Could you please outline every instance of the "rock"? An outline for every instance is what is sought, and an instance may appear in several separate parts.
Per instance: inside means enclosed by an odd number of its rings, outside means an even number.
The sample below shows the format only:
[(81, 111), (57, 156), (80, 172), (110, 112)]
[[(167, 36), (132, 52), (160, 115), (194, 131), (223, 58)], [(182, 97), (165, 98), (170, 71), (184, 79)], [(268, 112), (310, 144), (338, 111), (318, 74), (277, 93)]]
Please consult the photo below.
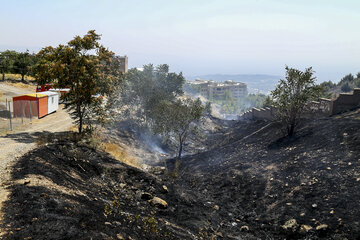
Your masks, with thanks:
[(322, 224), (316, 227), (317, 232), (318, 231), (326, 230), (328, 227), (328, 225), (326, 224)]
[(312, 227), (308, 225), (301, 225), (300, 229), (300, 233), (306, 233), (310, 231), (311, 229), (312, 231)]
[(113, 225), (109, 222), (105, 222), (104, 224), (108, 226), (109, 226)]
[(167, 187), (168, 186), (162, 185), (161, 192), (164, 193), (168, 193), (169, 191)]
[(165, 172), (166, 168), (164, 167), (153, 167), (152, 170), (153, 174), (158, 175), (163, 175)]
[(166, 209), (168, 206), (167, 202), (162, 199), (158, 197), (154, 197), (150, 200), (149, 201), (152, 205), (161, 209)]
[(117, 239), (121, 240), (125, 240), (125, 238), (119, 233), (116, 235)]
[(312, 204), (312, 208), (317, 208), (317, 204), (313, 203), (315, 204)]
[(289, 230), (296, 231), (296, 230), (298, 226), (296, 219), (291, 219), (287, 221), (287, 223), (286, 221), (284, 225), (282, 225), (282, 228), (285, 230)]
[(240, 231), (245, 232), (245, 231), (249, 231), (249, 227), (247, 225), (243, 225), (242, 227), (241, 225)]
[(112, 223), (117, 226), (121, 226), (122, 225), (121, 222), (115, 221)]
[(218, 205), (214, 205), (213, 207), (217, 212), (219, 210), (219, 206)]
[(120, 185), (120, 188), (123, 188), (121, 189), (125, 188), (126, 184), (124, 183), (120, 183), (119, 187)]
[(223, 238), (223, 234), (220, 232), (216, 232), (216, 236), (217, 236), (221, 238)]
[(302, 217), (305, 216), (305, 213), (300, 213), (300, 217), (301, 215)]
[(40, 197), (45, 198), (48, 196), (46, 193), (42, 193), (41, 192)]
[(330, 214), (334, 214), (334, 210), (332, 210), (331, 209)]
[(144, 200), (149, 200), (153, 198), (153, 197), (150, 193), (146, 192), (142, 192), (144, 193), (141, 193), (141, 199)]

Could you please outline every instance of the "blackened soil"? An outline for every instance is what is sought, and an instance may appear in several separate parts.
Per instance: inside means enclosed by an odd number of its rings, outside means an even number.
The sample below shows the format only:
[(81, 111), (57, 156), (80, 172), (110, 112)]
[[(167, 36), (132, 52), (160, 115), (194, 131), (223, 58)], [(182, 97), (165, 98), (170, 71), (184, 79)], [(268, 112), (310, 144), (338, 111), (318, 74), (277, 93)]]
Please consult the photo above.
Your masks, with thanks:
[[(225, 122), (224, 129), (208, 134), (207, 151), (185, 157), (181, 160), (168, 160), (166, 172), (158, 168), (153, 171), (156, 175), (123, 164), (83, 144), (60, 140), (54, 135), (53, 143), (41, 147), (22, 157), (14, 168), (9, 188), (11, 195), (1, 211), (5, 213), (3, 227), (6, 232), (2, 239), (223, 239), (360, 239), (360, 110), (328, 118), (304, 121), (294, 138), (284, 138), (276, 123), (260, 122)], [(167, 207), (150, 203), (155, 196), (167, 202)], [(296, 224), (285, 224), (290, 219), (296, 219)]]
[(84, 145), (58, 141), (39, 148), (22, 157), (14, 168), (12, 175), (13, 182), (10, 186), (11, 195), (4, 205), (4, 218), (2, 227), (6, 232), (2, 239), (121, 239), (192, 239), (191, 233), (190, 233), (168, 219), (169, 209), (162, 209), (149, 203), (148, 199), (156, 196), (166, 200), (166, 193), (163, 188), (163, 181), (155, 176), (121, 163), (105, 154), (96, 151)]
[[(180, 176), (174, 180), (172, 192), (185, 192), (190, 200), (187, 210), (177, 209), (178, 223), (186, 226), (194, 231), (207, 220), (212, 229), (222, 233), (225, 239), (360, 239), (360, 110), (328, 118), (309, 120), (304, 120), (295, 137), (285, 138), (276, 123), (260, 122), (239, 122), (216, 144), (209, 147), (210, 151), (184, 158), (180, 163), (173, 160), (168, 161), (170, 168)], [(284, 227), (285, 223), (294, 218), (297, 224), (290, 228)], [(178, 199), (173, 198), (171, 203), (181, 204)], [(313, 228), (307, 230), (302, 225)]]

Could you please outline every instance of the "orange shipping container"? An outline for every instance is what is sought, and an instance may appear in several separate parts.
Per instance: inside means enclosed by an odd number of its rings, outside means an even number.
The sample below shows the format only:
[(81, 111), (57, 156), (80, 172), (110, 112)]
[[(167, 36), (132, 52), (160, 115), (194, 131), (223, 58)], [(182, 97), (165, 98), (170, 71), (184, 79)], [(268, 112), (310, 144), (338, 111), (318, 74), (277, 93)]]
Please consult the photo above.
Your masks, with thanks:
[(48, 99), (47, 95), (35, 93), (33, 94), (28, 94), (20, 96), (14, 97), (13, 98), (13, 105), (14, 117), (33, 117), (38, 116), (36, 117), (40, 118), (48, 114)]

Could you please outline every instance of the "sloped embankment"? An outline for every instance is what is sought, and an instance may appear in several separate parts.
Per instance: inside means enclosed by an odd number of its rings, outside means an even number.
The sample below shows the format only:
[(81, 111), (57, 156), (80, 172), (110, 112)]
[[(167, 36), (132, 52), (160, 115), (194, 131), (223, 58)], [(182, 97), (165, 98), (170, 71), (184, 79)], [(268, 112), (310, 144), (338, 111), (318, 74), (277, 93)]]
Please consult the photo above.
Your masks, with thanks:
[(39, 148), (22, 157), (13, 168), (10, 199), (4, 204), (4, 239), (207, 239), (359, 239), (360, 235), (360, 146), (360, 110), (328, 118), (305, 121), (294, 138), (283, 138), (275, 123), (257, 122), (233, 122), (224, 129), (208, 136), (207, 147), (208, 151), (185, 157), (180, 161), (168, 160), (169, 174), (164, 174), (157, 170), (155, 175), (126, 165), (85, 145), (54, 139), (52, 143)]
[(161, 199), (166, 199), (167, 192), (161, 179), (137, 169), (123, 164), (103, 153), (98, 152), (84, 145), (63, 141), (57, 141), (48, 145), (43, 146), (23, 156), (14, 167), (12, 178), (13, 184), (8, 188), (11, 192), (9, 199), (4, 205), (4, 221), (3, 228), (6, 232), (3, 239), (168, 239), (189, 239), (191, 235), (176, 224), (166, 220), (167, 209)]
[[(228, 239), (360, 239), (360, 233), (360, 129), (360, 110), (328, 118), (305, 121), (294, 138), (283, 138), (275, 123), (255, 122), (240, 122), (210, 151), (187, 157), (183, 159), (177, 171), (180, 177), (174, 181), (174, 189), (186, 189), (195, 196), (198, 211), (182, 212), (177, 213), (179, 219), (184, 218), (179, 224), (185, 224), (189, 227), (199, 222), (199, 218), (207, 213), (209, 224)], [(175, 166), (171, 160), (168, 165)]]

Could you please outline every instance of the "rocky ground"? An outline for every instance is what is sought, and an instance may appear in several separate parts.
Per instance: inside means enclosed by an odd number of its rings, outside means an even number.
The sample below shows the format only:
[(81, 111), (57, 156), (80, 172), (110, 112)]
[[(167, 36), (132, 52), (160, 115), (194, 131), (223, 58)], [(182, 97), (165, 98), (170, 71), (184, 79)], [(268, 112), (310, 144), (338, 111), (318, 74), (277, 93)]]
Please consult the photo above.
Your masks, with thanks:
[(162, 161), (157, 161), (157, 165), (145, 171), (128, 166), (92, 148), (86, 142), (74, 143), (66, 133), (52, 134), (48, 143), (20, 158), (11, 174), (10, 196), (3, 208), (5, 234), (2, 239), (212, 239), (360, 239), (360, 233), (360, 130), (360, 110), (332, 117), (305, 121), (294, 138), (284, 138), (276, 123), (223, 121), (212, 119), (208, 120), (203, 140), (194, 138), (186, 147), (187, 155), (181, 160), (168, 159), (166, 163), (167, 169), (162, 166)]

